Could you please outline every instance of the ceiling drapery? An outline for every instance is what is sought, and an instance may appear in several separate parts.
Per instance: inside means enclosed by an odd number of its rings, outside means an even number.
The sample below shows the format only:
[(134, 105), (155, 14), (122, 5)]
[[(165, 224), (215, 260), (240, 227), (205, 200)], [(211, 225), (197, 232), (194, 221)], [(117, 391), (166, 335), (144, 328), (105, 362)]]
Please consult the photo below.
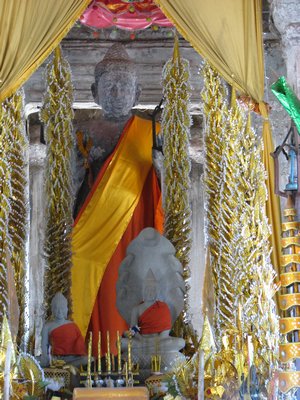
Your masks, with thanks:
[(30, 76), (41, 64), (60, 42), (89, 4), (90, 0), (65, 0), (61, 1), (53, 0), (40, 1), (32, 0), (2, 0), (0, 3), (0, 35), (1, 39), (0, 54), (0, 102), (15, 92)]
[(159, 26), (168, 27), (172, 26), (172, 24), (165, 16), (158, 6), (154, 2), (154, 0), (147, 0), (127, 2), (123, 0), (93, 0), (80, 18), (81, 23), (88, 26), (100, 29), (114, 26), (122, 29), (131, 30), (138, 30), (147, 28), (154, 24)]

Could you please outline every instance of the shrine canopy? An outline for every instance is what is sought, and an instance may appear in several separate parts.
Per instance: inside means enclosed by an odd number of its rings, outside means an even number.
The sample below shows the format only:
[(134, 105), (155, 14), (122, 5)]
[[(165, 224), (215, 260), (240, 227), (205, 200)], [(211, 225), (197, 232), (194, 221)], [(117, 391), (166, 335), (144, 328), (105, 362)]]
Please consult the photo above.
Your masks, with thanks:
[(108, 28), (113, 26), (119, 28), (129, 30), (139, 30), (147, 28), (153, 25), (164, 27), (171, 27), (172, 23), (167, 19), (159, 7), (155, 4), (153, 0), (132, 1), (116, 0), (93, 0), (80, 18), (81, 23), (90, 27), (99, 28)]

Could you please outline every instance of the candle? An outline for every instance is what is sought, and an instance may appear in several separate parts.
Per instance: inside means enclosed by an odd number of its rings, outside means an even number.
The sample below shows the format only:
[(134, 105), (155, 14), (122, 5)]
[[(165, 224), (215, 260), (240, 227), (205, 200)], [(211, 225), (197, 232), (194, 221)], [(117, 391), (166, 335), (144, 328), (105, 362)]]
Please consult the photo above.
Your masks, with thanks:
[(121, 363), (121, 343), (119, 331), (117, 331), (117, 343), (118, 359), (118, 370), (119, 374), (120, 374), (122, 370)]
[(99, 330), (98, 339), (98, 373), (100, 376), (101, 372), (101, 333)]
[(110, 338), (109, 331), (107, 331), (107, 371), (109, 375), (111, 372), (111, 367), (110, 350)]

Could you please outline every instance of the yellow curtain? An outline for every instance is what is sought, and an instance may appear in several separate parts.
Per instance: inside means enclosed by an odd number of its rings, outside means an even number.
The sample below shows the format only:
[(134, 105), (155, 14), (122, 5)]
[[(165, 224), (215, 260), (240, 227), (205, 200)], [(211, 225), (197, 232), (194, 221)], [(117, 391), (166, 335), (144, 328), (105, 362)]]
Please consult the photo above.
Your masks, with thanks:
[(276, 280), (279, 281), (280, 269), (281, 245), (281, 217), (279, 197), (275, 195), (275, 184), (274, 179), (275, 173), (274, 166), (274, 162), (270, 154), (274, 149), (270, 125), (268, 118), (268, 112), (264, 103), (260, 103), (260, 111), (264, 119), (263, 126), (263, 143), (264, 141), (263, 159), (264, 165), (268, 175), (268, 178), (266, 183), (269, 197), (266, 206), (266, 210), (269, 221), (272, 227), (271, 243), (272, 247), (271, 259), (274, 267), (278, 275)]
[(79, 327), (83, 335), (85, 336), (97, 295), (105, 269), (122, 237), (130, 221), (143, 189), (146, 178), (152, 165), (152, 125), (150, 121), (135, 117), (125, 129), (124, 135), (116, 150), (114, 155), (100, 181), (94, 190), (93, 194), (73, 230), (72, 247), (73, 258), (72, 283), (73, 318)]
[(180, 33), (188, 40), (198, 53), (204, 57), (223, 76), (226, 81), (239, 90), (249, 95), (258, 102), (262, 100), (264, 91), (264, 62), (262, 42), (262, 26), (261, 21), (262, 11), (261, 0), (155, 0), (165, 14), (174, 24)]
[(14, 93), (30, 76), (41, 64), (69, 31), (75, 22), (88, 5), (91, 0), (0, 0), (0, 36), (1, 40), (0, 53), (0, 102)]
[(264, 64), (262, 30), (262, 0), (155, 0), (165, 14), (173, 23), (186, 40), (190, 42), (197, 52), (203, 57), (222, 75), (225, 80), (235, 88), (254, 99), (259, 105), (260, 111), (264, 120), (263, 129), (264, 151), (264, 162), (268, 177), (267, 185), (268, 189), (267, 213), (272, 229), (272, 235), (271, 239), (273, 247), (272, 259), (274, 267), (279, 274), (280, 246), (280, 211), (279, 202), (273, 191), (273, 180), (274, 176), (273, 161), (270, 157), (270, 153), (273, 149), (271, 130), (268, 118), (268, 112), (263, 102), (264, 90)]

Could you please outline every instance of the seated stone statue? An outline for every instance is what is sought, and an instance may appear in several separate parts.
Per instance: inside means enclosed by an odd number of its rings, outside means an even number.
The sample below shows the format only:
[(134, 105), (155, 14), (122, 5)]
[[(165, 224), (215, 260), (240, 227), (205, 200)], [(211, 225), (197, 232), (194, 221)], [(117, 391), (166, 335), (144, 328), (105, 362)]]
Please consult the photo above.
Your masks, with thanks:
[[(137, 82), (137, 71), (134, 63), (130, 58), (122, 44), (116, 42), (107, 52), (104, 58), (95, 66), (95, 83), (93, 83), (91, 89), (95, 102), (101, 106), (102, 110), (102, 115), (98, 118), (76, 123), (76, 131), (83, 135), (81, 146), (78, 142), (78, 153), (76, 171), (74, 171), (75, 179), (76, 200), (74, 212), (75, 217), (77, 215), (85, 200), (100, 169), (104, 162), (114, 149), (125, 126), (131, 116), (131, 110), (139, 96), (141, 89)], [(84, 145), (83, 141), (89, 149), (86, 153), (82, 152)], [(91, 146), (87, 145), (88, 141)]]
[[(127, 255), (120, 266), (117, 287), (117, 305), (120, 313), (130, 326), (132, 332), (137, 332), (132, 338), (132, 353), (135, 361), (139, 363), (142, 369), (149, 372), (151, 356), (158, 354), (162, 356), (162, 369), (171, 369), (174, 362), (178, 359), (184, 359), (184, 355), (179, 352), (185, 345), (185, 341), (181, 338), (169, 337), (170, 329), (183, 307), (184, 289), (184, 282), (182, 276), (182, 267), (179, 261), (175, 256), (175, 249), (171, 243), (153, 228), (146, 228), (140, 234), (127, 248)], [(122, 347), (125, 352), (128, 345), (128, 339), (124, 338), (122, 342)]]
[(87, 363), (86, 349), (84, 340), (79, 329), (75, 323), (67, 319), (68, 311), (67, 299), (60, 293), (56, 293), (51, 302), (52, 318), (51, 320), (45, 323), (42, 332), (42, 350), (41, 365), (44, 367), (49, 366), (50, 360), (50, 355), (61, 360), (64, 360), (67, 364), (71, 364), (77, 367), (81, 365), (86, 365)]

